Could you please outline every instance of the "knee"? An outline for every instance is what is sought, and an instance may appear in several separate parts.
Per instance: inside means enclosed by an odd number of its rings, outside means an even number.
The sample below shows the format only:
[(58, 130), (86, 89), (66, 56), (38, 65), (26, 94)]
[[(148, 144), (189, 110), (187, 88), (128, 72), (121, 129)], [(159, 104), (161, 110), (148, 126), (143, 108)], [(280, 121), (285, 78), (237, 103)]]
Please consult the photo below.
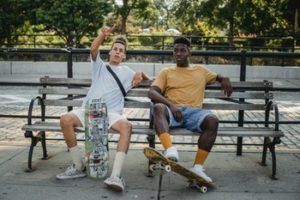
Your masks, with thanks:
[(161, 103), (158, 103), (154, 105), (153, 109), (153, 113), (155, 116), (163, 114), (165, 112), (165, 108), (166, 106), (165, 105)]
[(201, 128), (206, 131), (208, 131), (217, 132), (219, 121), (219, 119), (214, 115), (211, 115), (207, 116), (204, 120), (202, 124), (202, 127)]
[(61, 114), (60, 121), (60, 126), (63, 127), (68, 127), (73, 126), (74, 122), (73, 124), (73, 120), (71, 116), (67, 113), (62, 115)]
[(121, 131), (124, 135), (124, 133), (131, 135), (132, 129), (132, 125), (129, 121), (125, 121), (121, 123), (120, 126), (120, 133)]

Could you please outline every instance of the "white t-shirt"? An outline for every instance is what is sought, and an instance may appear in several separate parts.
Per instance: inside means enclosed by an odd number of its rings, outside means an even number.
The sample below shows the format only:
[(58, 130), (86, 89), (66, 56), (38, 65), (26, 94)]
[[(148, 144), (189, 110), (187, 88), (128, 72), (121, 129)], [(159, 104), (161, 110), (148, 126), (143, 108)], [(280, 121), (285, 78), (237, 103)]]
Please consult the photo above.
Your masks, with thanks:
[[(82, 107), (83, 108), (88, 100), (96, 98), (102, 98), (107, 105), (108, 112), (113, 113), (117, 113), (122, 114), (123, 109), (124, 105), (124, 98), (122, 93), (116, 81), (111, 74), (107, 69), (106, 65), (100, 57), (98, 52), (95, 62), (91, 57), (92, 73), (92, 82), (89, 90), (86, 97), (83, 102)], [(113, 70), (120, 80), (126, 92), (128, 92), (132, 87), (131, 81), (136, 73), (127, 66), (123, 65), (110, 65), (111, 69)]]

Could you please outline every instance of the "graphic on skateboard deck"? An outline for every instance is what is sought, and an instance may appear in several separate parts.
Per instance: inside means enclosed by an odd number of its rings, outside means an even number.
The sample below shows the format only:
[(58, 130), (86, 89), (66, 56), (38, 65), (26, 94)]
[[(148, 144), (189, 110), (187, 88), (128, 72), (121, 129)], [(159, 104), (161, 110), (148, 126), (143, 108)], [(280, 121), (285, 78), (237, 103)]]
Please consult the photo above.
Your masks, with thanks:
[(87, 173), (89, 177), (96, 178), (103, 178), (107, 175), (109, 167), (108, 142), (108, 127), (107, 108), (105, 103), (100, 99), (92, 99), (87, 101), (85, 107), (85, 143), (86, 161)]
[(188, 179), (188, 186), (191, 187), (198, 189), (199, 191), (203, 193), (207, 192), (207, 188), (210, 187), (214, 187), (213, 183), (208, 182), (204, 179), (196, 174), (190, 170), (184, 167), (178, 163), (171, 160), (167, 159), (164, 155), (153, 148), (149, 147), (145, 147), (147, 148), (144, 148), (144, 153), (147, 158), (154, 164), (150, 165), (150, 170), (154, 170), (159, 169), (165, 170), (167, 172), (173, 171), (184, 177)]

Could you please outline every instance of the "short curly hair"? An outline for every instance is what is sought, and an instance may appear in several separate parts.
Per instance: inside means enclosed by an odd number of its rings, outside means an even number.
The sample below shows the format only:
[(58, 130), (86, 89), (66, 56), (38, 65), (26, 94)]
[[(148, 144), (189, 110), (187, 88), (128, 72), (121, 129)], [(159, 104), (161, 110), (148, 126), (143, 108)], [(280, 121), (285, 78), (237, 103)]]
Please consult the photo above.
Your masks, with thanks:
[(190, 47), (191, 45), (190, 39), (189, 41), (187, 38), (183, 37), (179, 37), (174, 40), (174, 45), (177, 44), (184, 44), (188, 46), (186, 47)]

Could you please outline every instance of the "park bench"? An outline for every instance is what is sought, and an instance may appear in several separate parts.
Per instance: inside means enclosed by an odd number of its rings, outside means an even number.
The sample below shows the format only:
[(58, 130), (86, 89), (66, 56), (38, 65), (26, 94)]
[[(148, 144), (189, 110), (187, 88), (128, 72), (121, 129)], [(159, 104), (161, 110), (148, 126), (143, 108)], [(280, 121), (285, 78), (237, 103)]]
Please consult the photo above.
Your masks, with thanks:
[[(243, 138), (248, 137), (255, 137), (262, 138), (262, 159), (261, 164), (266, 166), (266, 160), (267, 150), (270, 150), (272, 157), (272, 178), (276, 180), (276, 162), (275, 145), (280, 143), (280, 138), (285, 135), (279, 129), (279, 112), (276, 104), (273, 103), (272, 83), (268, 81), (262, 81), (260, 82), (232, 82), (233, 88), (233, 92), (230, 98), (226, 97), (220, 89), (220, 85), (217, 83), (207, 86), (205, 97), (204, 108), (217, 111), (222, 111), (235, 112), (238, 116), (238, 120), (234, 121), (228, 121), (220, 119), (220, 123), (230, 123), (232, 126), (219, 126), (218, 137), (235, 137), (237, 142), (237, 155), (242, 155)], [(34, 148), (40, 140), (42, 145), (43, 155), (43, 160), (48, 158), (46, 146), (46, 140), (53, 140), (53, 138), (46, 137), (46, 132), (61, 132), (58, 117), (50, 117), (45, 113), (49, 107), (68, 107), (68, 111), (75, 107), (81, 106), (82, 98), (86, 95), (91, 82), (91, 79), (59, 78), (45, 77), (39, 79), (42, 86), (39, 90), (39, 96), (32, 99), (29, 106), (27, 123), (22, 128), (25, 132), (25, 137), (31, 139), (28, 158), (28, 167), (27, 171), (32, 171), (32, 157)], [(143, 110), (144, 115), (138, 115), (128, 118), (133, 124), (132, 135), (141, 135), (146, 137), (144, 143), (148, 143), (150, 147), (155, 148), (155, 144), (159, 142), (155, 136), (155, 132), (153, 128), (153, 122), (151, 112), (152, 104), (147, 95), (151, 81), (143, 81), (140, 86), (129, 91), (126, 97), (125, 104), (125, 109), (134, 109)], [(245, 126), (244, 121), (244, 113), (250, 111), (256, 111), (261, 112), (264, 116), (264, 124), (252, 126)], [(183, 128), (171, 130), (171, 134), (175, 137), (185, 135), (188, 133), (195, 135), (199, 133), (192, 133)], [(79, 133), (85, 132), (81, 127), (74, 130)], [(36, 116), (36, 105), (39, 108), (40, 116)], [(270, 114), (274, 119), (271, 125), (270, 121)], [(110, 131), (110, 135), (114, 135), (114, 131)], [(148, 169), (149, 175), (153, 175), (149, 169)], [(84, 138), (80, 140), (84, 141)]]

